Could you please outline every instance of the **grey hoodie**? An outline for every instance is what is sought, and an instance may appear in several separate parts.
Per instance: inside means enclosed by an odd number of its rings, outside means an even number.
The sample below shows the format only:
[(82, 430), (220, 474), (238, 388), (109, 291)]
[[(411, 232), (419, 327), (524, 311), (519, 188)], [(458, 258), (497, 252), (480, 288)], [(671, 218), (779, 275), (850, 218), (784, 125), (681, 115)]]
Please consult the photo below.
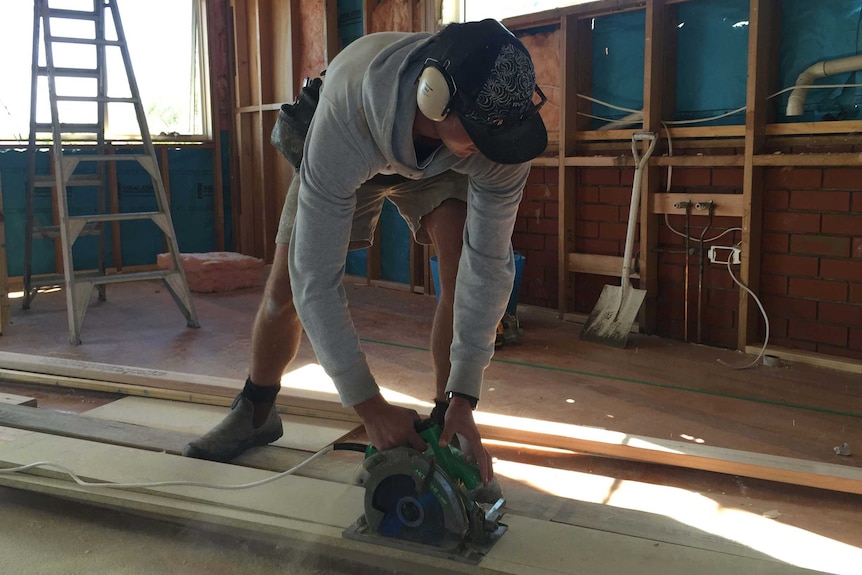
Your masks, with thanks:
[(451, 169), (469, 177), (468, 210), (454, 302), (454, 335), (450, 353), (452, 368), (446, 390), (480, 397), (483, 374), (493, 353), (496, 327), (505, 310), (513, 282), (514, 270), (511, 236), (521, 195), (529, 170), (529, 164), (499, 165), (478, 153), (462, 159), (441, 147), (419, 166), (416, 159), (412, 130), (415, 115), (417, 80), (424, 60), (420, 53), (430, 34), (385, 32), (366, 36), (353, 42), (335, 58), (327, 70), (319, 104), (309, 130), (300, 171), (300, 185), (297, 216), (290, 245), (289, 264), (295, 307), (320, 363), (333, 380), (344, 406), (353, 406), (373, 397), (378, 391), (350, 317), (342, 284), (357, 187), (379, 173), (396, 173), (411, 179), (428, 178)]

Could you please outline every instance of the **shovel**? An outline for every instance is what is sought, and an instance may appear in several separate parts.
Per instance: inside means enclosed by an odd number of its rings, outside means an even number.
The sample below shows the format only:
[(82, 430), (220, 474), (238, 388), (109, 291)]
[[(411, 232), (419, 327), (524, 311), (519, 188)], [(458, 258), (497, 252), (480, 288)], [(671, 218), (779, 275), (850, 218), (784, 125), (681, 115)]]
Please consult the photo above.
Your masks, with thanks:
[[(635, 132), (632, 137), (632, 148), (635, 164), (635, 170), (621, 277), (621, 286), (605, 285), (599, 299), (580, 333), (580, 339), (591, 342), (604, 344), (620, 348), (625, 348), (630, 331), (646, 295), (646, 290), (632, 288), (629, 278), (635, 231), (639, 209), (639, 200), (643, 169), (656, 146), (657, 136), (654, 132)], [(649, 141), (648, 149), (640, 156), (638, 150), (639, 142)]]

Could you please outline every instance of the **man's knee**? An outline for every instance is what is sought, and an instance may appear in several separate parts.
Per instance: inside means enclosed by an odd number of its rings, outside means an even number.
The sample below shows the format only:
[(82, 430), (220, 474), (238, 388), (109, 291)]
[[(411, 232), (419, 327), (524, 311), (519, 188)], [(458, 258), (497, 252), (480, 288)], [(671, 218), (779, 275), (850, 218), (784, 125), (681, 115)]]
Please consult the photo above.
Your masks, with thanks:
[(287, 254), (288, 248), (287, 244), (277, 244), (276, 251), (267, 281), (262, 305), (268, 317), (277, 317), (286, 313), (295, 313), (289, 275)]

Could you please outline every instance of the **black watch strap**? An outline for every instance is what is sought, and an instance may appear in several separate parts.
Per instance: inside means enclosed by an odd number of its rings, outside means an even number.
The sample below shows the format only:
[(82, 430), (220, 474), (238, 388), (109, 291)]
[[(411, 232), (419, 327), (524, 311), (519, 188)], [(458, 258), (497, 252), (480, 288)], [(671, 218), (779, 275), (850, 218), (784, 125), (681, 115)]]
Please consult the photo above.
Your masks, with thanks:
[(477, 406), (478, 402), (478, 398), (465, 394), (457, 392), (451, 391), (447, 393), (447, 399), (451, 400), (453, 397), (457, 397), (462, 398), (466, 400), (470, 403), (471, 408), (475, 410)]

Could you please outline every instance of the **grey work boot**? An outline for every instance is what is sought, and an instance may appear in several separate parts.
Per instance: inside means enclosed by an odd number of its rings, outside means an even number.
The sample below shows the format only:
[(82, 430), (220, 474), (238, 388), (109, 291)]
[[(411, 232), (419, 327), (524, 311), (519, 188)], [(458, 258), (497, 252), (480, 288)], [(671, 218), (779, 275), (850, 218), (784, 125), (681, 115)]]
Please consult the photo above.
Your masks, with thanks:
[(250, 447), (266, 445), (275, 441), (283, 435), (282, 421), (274, 404), (264, 424), (258, 428), (253, 428), (252, 421), (254, 409), (252, 401), (240, 394), (233, 402), (231, 412), (219, 423), (203, 436), (187, 444), (182, 451), (183, 456), (222, 462), (227, 462), (241, 454)]

